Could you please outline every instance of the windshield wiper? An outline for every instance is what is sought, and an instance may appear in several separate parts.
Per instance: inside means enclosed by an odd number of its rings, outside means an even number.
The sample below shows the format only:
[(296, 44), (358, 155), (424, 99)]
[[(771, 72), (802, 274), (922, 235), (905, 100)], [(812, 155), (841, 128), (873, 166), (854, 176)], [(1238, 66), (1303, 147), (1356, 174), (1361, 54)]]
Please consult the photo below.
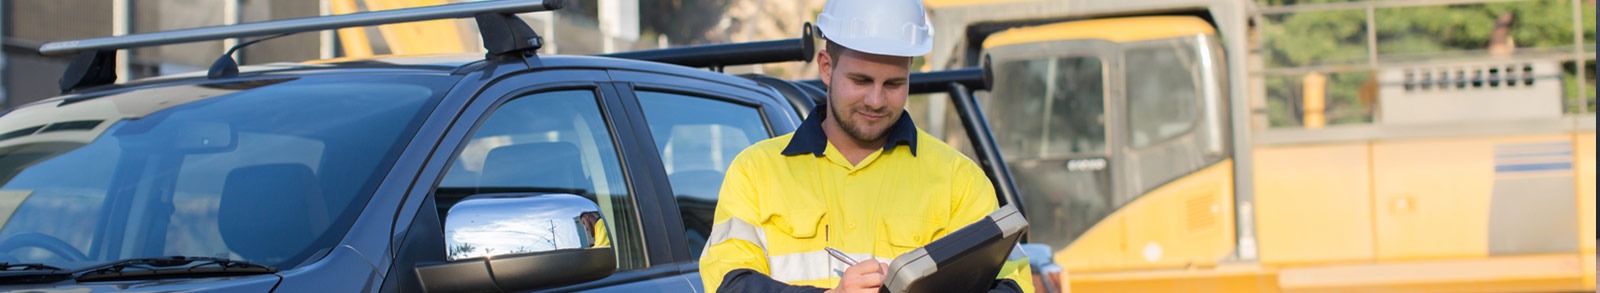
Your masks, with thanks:
[(96, 281), (109, 281), (143, 279), (170, 277), (213, 277), (247, 275), (277, 273), (277, 268), (248, 262), (223, 258), (202, 257), (171, 256), (167, 257), (126, 259), (85, 268), (73, 272), (74, 279), (81, 282)]
[(38, 263), (14, 263), (0, 262), (0, 271), (8, 272), (21, 271), (65, 271), (65, 269)]
[(75, 280), (80, 282), (152, 279), (170, 277), (179, 277), (202, 278), (277, 273), (277, 268), (243, 261), (222, 258), (204, 257), (170, 256), (151, 258), (137, 258), (120, 260), (74, 270), (69, 270), (37, 263), (0, 263), (0, 284), (51, 283), (68, 280)]
[(0, 284), (31, 283), (48, 283), (71, 279), (71, 271), (57, 267), (36, 263), (12, 263), (0, 262)]

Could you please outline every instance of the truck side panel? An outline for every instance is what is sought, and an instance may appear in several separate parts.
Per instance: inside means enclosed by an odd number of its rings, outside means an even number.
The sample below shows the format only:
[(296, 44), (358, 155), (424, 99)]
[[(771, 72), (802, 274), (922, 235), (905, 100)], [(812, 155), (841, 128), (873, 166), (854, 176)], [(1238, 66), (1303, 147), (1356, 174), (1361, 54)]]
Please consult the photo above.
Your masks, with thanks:
[(1261, 146), (1255, 153), (1258, 159), (1255, 163), (1257, 199), (1256, 203), (1257, 227), (1256, 233), (1260, 246), (1260, 259), (1263, 264), (1279, 265), (1313, 263), (1360, 262), (1372, 261), (1375, 256), (1372, 211), (1371, 150), (1367, 142), (1323, 145), (1283, 146)]

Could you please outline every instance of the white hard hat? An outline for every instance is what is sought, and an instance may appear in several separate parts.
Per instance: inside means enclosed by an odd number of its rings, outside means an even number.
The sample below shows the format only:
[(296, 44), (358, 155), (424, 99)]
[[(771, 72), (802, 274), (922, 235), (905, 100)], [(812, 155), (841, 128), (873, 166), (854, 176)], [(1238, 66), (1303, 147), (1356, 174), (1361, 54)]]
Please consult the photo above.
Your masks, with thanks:
[(850, 49), (873, 54), (912, 57), (925, 55), (931, 52), (933, 28), (928, 19), (920, 0), (831, 0), (826, 3), (822, 12), (818, 15), (817, 26), (828, 41), (836, 43)]

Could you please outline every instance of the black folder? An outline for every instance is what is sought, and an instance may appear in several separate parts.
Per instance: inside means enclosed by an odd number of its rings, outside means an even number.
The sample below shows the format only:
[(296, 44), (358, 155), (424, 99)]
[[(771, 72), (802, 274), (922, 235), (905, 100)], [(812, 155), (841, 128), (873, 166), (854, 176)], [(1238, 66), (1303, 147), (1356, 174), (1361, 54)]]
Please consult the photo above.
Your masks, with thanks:
[[(891, 263), (881, 291), (898, 293), (915, 292), (986, 292), (999, 273), (1006, 260), (1028, 227), (1027, 221), (1015, 207), (1009, 205), (1000, 208), (986, 217), (917, 249), (898, 256)], [(1018, 284), (1026, 287), (1033, 284)]]

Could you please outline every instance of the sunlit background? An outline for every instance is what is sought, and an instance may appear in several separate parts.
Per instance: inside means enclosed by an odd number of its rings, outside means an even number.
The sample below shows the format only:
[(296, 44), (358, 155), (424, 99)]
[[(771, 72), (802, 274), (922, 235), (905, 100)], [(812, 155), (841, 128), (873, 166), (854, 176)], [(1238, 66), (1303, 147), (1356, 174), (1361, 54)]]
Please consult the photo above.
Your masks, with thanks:
[[(1594, 169), (1596, 1), (1494, 0), (923, 0), (935, 27), (935, 51), (913, 61), (914, 72), (964, 68), (991, 61), (996, 77), (994, 89), (977, 94), (1032, 221), (1031, 242), (1048, 245), (1064, 289), (1080, 291), (1234, 291), (1593, 290), (1595, 283)], [(3, 0), (0, 11), (4, 50), (0, 55), (0, 108), (10, 108), (61, 94), (56, 81), (73, 56), (40, 56), (35, 50), (46, 42), (454, 3), (447, 0)], [(824, 0), (575, 0), (562, 10), (520, 16), (548, 41), (543, 54), (583, 55), (683, 46), (796, 38), (822, 8)], [(482, 47), (472, 20), (442, 20), (295, 34), (241, 49), (242, 65), (334, 59), (353, 60), (382, 55), (481, 54)], [(120, 81), (204, 70), (224, 51), (245, 39), (201, 42), (126, 50), (117, 68)], [(945, 94), (912, 96), (906, 107), (920, 128), (973, 155), (963, 125)], [(757, 73), (792, 79), (816, 79), (815, 63), (788, 63), (727, 67), (728, 74)], [(718, 165), (738, 151), (709, 146)]]
[[(4, 86), (0, 107), (8, 108), (60, 94), (54, 84), (72, 56), (41, 56), (35, 52), (42, 43), (106, 36), (164, 31), (230, 24), (445, 4), (463, 1), (445, 0), (307, 0), (285, 1), (248, 0), (5, 0), (0, 17), (4, 31)], [(812, 21), (824, 1), (694, 0), (578, 0), (553, 13), (528, 13), (520, 16), (549, 41), (542, 53), (581, 55), (689, 45), (793, 38), (800, 36), (803, 21)], [(483, 51), (472, 20), (433, 21), (379, 26), (322, 33), (308, 32), (259, 43), (240, 50), (239, 60), (242, 65), (381, 55), (407, 55), (476, 52)], [(120, 81), (206, 69), (225, 50), (239, 40), (201, 42), (127, 50), (129, 57), (119, 69)], [(781, 76), (796, 75), (803, 65), (774, 66), (733, 69), (746, 72), (764, 72)]]

